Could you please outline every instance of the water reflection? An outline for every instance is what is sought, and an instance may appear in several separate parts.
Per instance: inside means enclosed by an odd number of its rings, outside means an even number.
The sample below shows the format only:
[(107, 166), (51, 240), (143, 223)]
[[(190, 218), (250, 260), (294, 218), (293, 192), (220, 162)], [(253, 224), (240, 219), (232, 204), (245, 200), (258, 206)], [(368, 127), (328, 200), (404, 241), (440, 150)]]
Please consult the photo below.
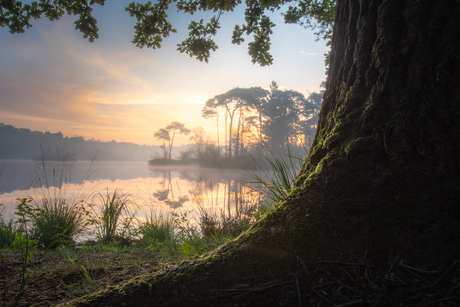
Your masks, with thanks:
[[(189, 199), (188, 195), (184, 195), (174, 196), (174, 191), (172, 186), (173, 182), (171, 179), (171, 171), (159, 171), (157, 172), (153, 171), (153, 173), (158, 173), (162, 174), (163, 179), (159, 182), (162, 186), (162, 188), (155, 191), (153, 195), (158, 201), (162, 202), (172, 209), (175, 209), (183, 206)], [(179, 190), (180, 193), (180, 187)]]
[[(255, 190), (256, 186), (254, 183), (249, 183), (250, 177), (243, 172), (204, 169), (200, 167), (180, 169), (173, 171), (151, 167), (152, 175), (155, 177), (161, 173), (162, 179), (159, 183), (163, 186), (152, 193), (158, 202), (162, 202), (172, 209), (180, 208), (187, 204), (191, 204), (193, 207), (201, 209), (220, 208), (222, 214), (229, 216), (234, 216), (247, 215), (249, 210), (256, 204), (260, 202), (262, 197), (260, 193)], [(178, 183), (177, 179), (183, 180), (187, 182), (187, 190), (183, 191)], [(175, 185), (177, 186), (175, 196), (174, 191)]]
[(12, 213), (17, 203), (16, 198), (31, 196), (38, 202), (45, 195), (57, 195), (78, 201), (88, 202), (94, 194), (107, 189), (109, 192), (118, 189), (135, 197), (140, 208), (138, 214), (139, 218), (145, 218), (151, 215), (153, 210), (169, 211), (174, 210), (183, 210), (196, 211), (201, 208), (216, 210), (227, 216), (236, 216), (247, 214), (248, 208), (261, 201), (262, 196), (254, 190), (254, 184), (250, 184), (251, 178), (242, 171), (238, 172), (227, 170), (214, 170), (192, 167), (170, 169), (163, 167), (149, 167), (146, 162), (92, 162), (79, 161), (72, 163), (47, 162), (44, 166), (40, 162), (1, 160), (0, 165), (2, 170), (0, 180), (0, 203), (4, 203), (8, 212)]
[(16, 160), (0, 160), (0, 193), (7, 193), (19, 190), (26, 190), (30, 188), (39, 186), (39, 184), (57, 187), (62, 187), (63, 184), (80, 184), (86, 181), (92, 182), (102, 180), (108, 180), (112, 182), (119, 180), (133, 180), (139, 178), (146, 178), (151, 177), (151, 175), (146, 162), (140, 162), (88, 161), (67, 162), (51, 161), (47, 161), (43, 163), (40, 161)]

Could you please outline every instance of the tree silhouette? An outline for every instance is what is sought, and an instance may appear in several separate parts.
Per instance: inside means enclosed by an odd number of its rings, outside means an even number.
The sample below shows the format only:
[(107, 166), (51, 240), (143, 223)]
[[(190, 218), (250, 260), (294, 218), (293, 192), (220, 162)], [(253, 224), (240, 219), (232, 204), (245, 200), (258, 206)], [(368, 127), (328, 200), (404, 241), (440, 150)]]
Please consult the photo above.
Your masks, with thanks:
[(266, 119), (263, 125), (263, 131), (267, 142), (272, 149), (280, 150), (284, 145), (289, 137), (296, 137), (296, 131), (295, 127), (299, 120), (300, 112), (300, 107), (305, 99), (302, 94), (294, 91), (282, 91), (278, 90), (278, 87), (272, 85), (271, 92), (268, 98), (268, 102), (264, 109), (264, 115)]
[(216, 117), (216, 125), (217, 133), (216, 131), (217, 141), (217, 147), (219, 155), (220, 155), (220, 143), (219, 122), (219, 107), (216, 102), (215, 99), (209, 99), (205, 104), (205, 105), (202, 110), (202, 117), (206, 119)]
[[(171, 140), (168, 129), (162, 128), (155, 132), (153, 136), (159, 140), (163, 141), (163, 144), (159, 146), (164, 150), (164, 158), (168, 158), (168, 150), (170, 150), (170, 146)], [(168, 146), (166, 146), (166, 141), (168, 144)]]
[(264, 110), (266, 106), (269, 93), (268, 91), (259, 87), (253, 87), (248, 89), (249, 90), (253, 98), (248, 102), (248, 106), (256, 111), (257, 117), (257, 128), (259, 145), (262, 146), (263, 142), (262, 132), (263, 116)]
[(303, 100), (301, 106), (301, 119), (298, 125), (298, 135), (303, 135), (303, 144), (311, 144), (315, 132), (317, 127), (318, 117), (321, 105), (323, 99), (324, 91), (319, 92), (321, 93), (314, 92), (309, 95), (306, 100)]
[(201, 126), (197, 126), (199, 127), (194, 127), (192, 130), (192, 134), (189, 138), (190, 141), (194, 142), (194, 144), (193, 149), (188, 150), (196, 157), (199, 158), (203, 156), (205, 151), (206, 143), (206, 132), (205, 132), (203, 127)]
[(174, 121), (166, 127), (166, 130), (173, 135), (171, 135), (171, 139), (169, 145), (169, 159), (171, 159), (171, 155), (174, 139), (175, 136), (177, 132), (177, 134), (186, 135), (190, 134), (191, 130), (185, 127), (185, 124), (177, 121)]
[[(164, 128), (159, 129), (158, 131), (154, 133), (154, 137), (158, 139), (163, 141), (163, 145), (161, 146), (164, 150), (164, 158), (168, 158), (171, 159), (171, 154), (175, 135), (178, 134), (186, 135), (190, 134), (191, 130), (185, 127), (185, 124), (177, 121), (174, 121)], [(166, 144), (167, 141), (167, 146)]]
[[(215, 116), (220, 108), (224, 108), (229, 120), (228, 130), (228, 147), (227, 152), (234, 152), (235, 156), (240, 155), (245, 145), (247, 136), (252, 134), (257, 139), (257, 143), (251, 144), (262, 146), (263, 142), (275, 149), (280, 150), (286, 143), (287, 138), (291, 137), (297, 143), (306, 139), (314, 131), (321, 102), (322, 94), (314, 93), (307, 99), (299, 92), (291, 91), (279, 91), (277, 82), (273, 81), (270, 86), (270, 92), (259, 87), (245, 88), (235, 88), (208, 100), (202, 110), (202, 117), (209, 118)], [(238, 127), (233, 128), (235, 119)]]
[[(226, 140), (227, 156), (230, 157), (232, 156), (233, 135), (233, 122), (237, 111), (244, 106), (246, 101), (250, 98), (249, 94), (246, 89), (235, 88), (223, 94), (217, 95), (213, 98), (207, 101), (205, 107), (207, 112), (210, 112), (211, 106), (216, 109), (220, 107), (224, 108), (225, 112), (226, 130)], [(229, 118), (229, 122), (227, 127), (227, 118)], [(228, 134), (228, 140), (227, 137), (227, 132)], [(239, 134), (239, 131), (236, 132)]]

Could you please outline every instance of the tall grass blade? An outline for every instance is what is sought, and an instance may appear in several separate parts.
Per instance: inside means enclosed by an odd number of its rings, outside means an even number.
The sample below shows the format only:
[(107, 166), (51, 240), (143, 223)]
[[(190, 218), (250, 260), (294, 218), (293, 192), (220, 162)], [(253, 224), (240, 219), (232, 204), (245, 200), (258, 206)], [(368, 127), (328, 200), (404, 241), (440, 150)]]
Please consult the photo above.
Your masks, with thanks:
[(116, 189), (110, 194), (107, 187), (106, 194), (97, 193), (90, 205), (96, 217), (92, 217), (90, 220), (95, 227), (95, 234), (102, 242), (107, 243), (116, 239), (124, 241), (129, 240), (130, 229), (132, 228), (136, 213), (131, 207), (131, 205), (135, 205), (131, 202), (131, 195), (125, 193), (120, 189)]
[(301, 169), (302, 164), (307, 152), (307, 148), (303, 147), (305, 151), (304, 154), (296, 153), (296, 155), (292, 154), (289, 144), (287, 142), (287, 154), (275, 153), (270, 148), (264, 148), (264, 152), (263, 156), (265, 163), (268, 163), (269, 168), (267, 169), (259, 164), (260, 169), (259, 173), (254, 172), (250, 172), (247, 174), (255, 180), (253, 183), (258, 183), (261, 187), (258, 191), (265, 196), (265, 200), (259, 209), (264, 212), (268, 210), (276, 203), (286, 198), (291, 191), (294, 182)]

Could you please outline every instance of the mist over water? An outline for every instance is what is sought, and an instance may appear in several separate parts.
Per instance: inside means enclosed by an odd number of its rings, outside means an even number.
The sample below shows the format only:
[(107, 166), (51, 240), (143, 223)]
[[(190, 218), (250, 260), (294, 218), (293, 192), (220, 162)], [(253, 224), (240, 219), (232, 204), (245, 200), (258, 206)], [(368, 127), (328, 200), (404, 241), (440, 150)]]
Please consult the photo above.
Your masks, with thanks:
[(5, 205), (5, 216), (12, 215), (17, 202), (16, 198), (33, 197), (37, 204), (42, 197), (62, 197), (74, 202), (91, 203), (94, 199), (96, 194), (104, 194), (111, 193), (118, 189), (130, 195), (136, 205), (137, 214), (139, 218), (151, 216), (152, 212), (179, 210), (195, 210), (200, 207), (222, 210), (228, 215), (239, 214), (248, 204), (261, 201), (261, 195), (252, 188), (249, 182), (254, 181), (248, 174), (243, 171), (206, 169), (195, 166), (183, 167), (150, 167), (147, 162), (82, 161), (72, 162), (44, 162), (20, 160), (0, 160), (0, 202)]

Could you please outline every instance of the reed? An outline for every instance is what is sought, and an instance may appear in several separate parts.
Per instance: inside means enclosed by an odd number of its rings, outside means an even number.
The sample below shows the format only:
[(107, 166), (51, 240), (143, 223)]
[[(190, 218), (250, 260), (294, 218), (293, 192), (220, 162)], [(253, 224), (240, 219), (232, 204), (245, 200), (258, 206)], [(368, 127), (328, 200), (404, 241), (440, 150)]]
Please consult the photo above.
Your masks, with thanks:
[[(9, 248), (13, 244), (17, 230), (14, 224), (14, 220), (10, 217), (8, 220), (5, 216), (5, 208), (3, 204), (0, 204), (0, 249)], [(0, 165), (0, 183), (1, 184), (4, 162)], [(0, 185), (0, 195), (2, 192), (2, 186)]]
[(138, 245), (144, 247), (150, 247), (155, 244), (169, 242), (173, 241), (175, 236), (175, 225), (174, 221), (171, 216), (170, 216), (165, 213), (155, 213), (152, 211), (150, 215), (139, 227), (139, 231), (140, 237)]
[(87, 209), (86, 204), (91, 194), (82, 192), (84, 181), (88, 179), (90, 172), (90, 166), (81, 182), (80, 186), (77, 193), (72, 193), (70, 197), (68, 191), (70, 187), (72, 163), (68, 164), (64, 156), (62, 163), (46, 163), (42, 159), (41, 166), (35, 167), (35, 176), (31, 178), (31, 184), (35, 189), (35, 195), (32, 196), (33, 200), (31, 206), (34, 210), (30, 217), (31, 223), (31, 238), (37, 241), (39, 245), (48, 248), (53, 248), (74, 245), (80, 236), (85, 233), (88, 223), (87, 219), (90, 212)]
[(90, 218), (90, 222), (94, 227), (94, 233), (98, 239), (105, 243), (115, 240), (125, 241), (127, 244), (133, 234), (136, 211), (132, 207), (136, 205), (131, 201), (131, 197), (129, 194), (125, 194), (121, 189), (116, 189), (110, 194), (107, 188), (105, 193), (96, 193), (90, 205), (95, 216)]
[(13, 218), (11, 218), (7, 219), (4, 214), (5, 210), (5, 209), (1, 203), (0, 205), (0, 249), (8, 248), (11, 247), (15, 239), (15, 233), (16, 235), (18, 229), (14, 223)]
[(264, 167), (260, 167), (261, 174), (254, 172), (248, 172), (249, 176), (255, 179), (255, 183), (259, 184), (262, 188), (257, 190), (266, 197), (264, 201), (255, 212), (255, 217), (258, 219), (265, 213), (275, 204), (285, 199), (291, 191), (295, 180), (301, 169), (304, 158), (307, 155), (308, 151), (307, 147), (303, 147), (304, 152), (291, 153), (291, 149), (288, 142), (287, 149), (287, 153), (276, 153), (268, 148), (264, 148), (263, 160), (269, 165), (269, 168)]
[[(65, 160), (59, 165), (55, 165), (49, 169), (49, 165), (42, 161), (40, 167), (35, 168), (35, 177), (31, 178), (31, 183), (37, 192), (33, 197), (32, 207), (35, 213), (30, 216), (31, 224), (31, 238), (37, 241), (39, 245), (49, 248), (55, 248), (59, 246), (67, 246), (75, 244), (77, 238), (86, 231), (88, 211), (85, 206), (89, 196), (82, 192), (83, 183), (77, 192), (70, 198), (67, 193), (71, 179), (71, 170), (72, 164), (68, 164)], [(89, 176), (89, 169), (82, 182)]]
[(67, 246), (74, 245), (79, 235), (83, 233), (87, 224), (86, 219), (88, 212), (82, 202), (72, 202), (67, 199), (60, 197), (41, 198), (39, 205), (34, 206), (38, 209), (30, 218), (32, 223), (31, 237), (41, 245), (48, 248), (55, 248), (62, 245)]
[(199, 206), (198, 209), (199, 214), (198, 221), (199, 227), (201, 232), (204, 236), (213, 237), (219, 237), (223, 236), (228, 238), (237, 236), (249, 227), (252, 217), (248, 214), (226, 215), (222, 208), (210, 207), (205, 207)]

